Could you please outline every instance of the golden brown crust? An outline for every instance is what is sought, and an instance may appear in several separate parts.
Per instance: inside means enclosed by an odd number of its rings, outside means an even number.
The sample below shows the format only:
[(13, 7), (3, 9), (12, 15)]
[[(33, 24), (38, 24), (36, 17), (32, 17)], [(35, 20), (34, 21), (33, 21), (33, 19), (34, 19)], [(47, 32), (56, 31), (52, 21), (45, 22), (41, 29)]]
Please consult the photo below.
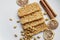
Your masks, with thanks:
[(40, 5), (39, 7), (38, 3), (34, 2), (34, 3), (27, 5), (23, 7), (18, 10), (18, 16), (22, 17), (23, 16), (28, 14), (32, 14), (30, 13), (34, 12), (38, 10), (41, 10)]
[(29, 27), (36, 26), (40, 24), (44, 23), (44, 18), (43, 18), (41, 19), (40, 19), (36, 21), (31, 22), (24, 25), (23, 24), (23, 29), (25, 29)]
[(47, 29), (48, 29), (46, 24), (44, 23), (42, 24), (41, 24), (37, 26), (31, 28), (31, 29), (32, 30), (28, 29), (25, 30), (25, 34), (29, 36), (30, 35), (31, 36), (39, 33)]
[(27, 5), (22, 8), (18, 10), (18, 16), (21, 17), (20, 21), (23, 26), (22, 26), (24, 30), (25, 35), (29, 37), (30, 36), (37, 34), (40, 32), (45, 31), (43, 30), (47, 29), (47, 26), (44, 21), (43, 15), (41, 9), (37, 3), (33, 3), (28, 5)]
[(24, 23), (30, 22), (43, 18), (42, 12), (40, 11), (36, 11), (38, 12), (33, 13), (30, 15), (24, 16), (24, 17), (20, 19), (21, 24), (26, 24)]

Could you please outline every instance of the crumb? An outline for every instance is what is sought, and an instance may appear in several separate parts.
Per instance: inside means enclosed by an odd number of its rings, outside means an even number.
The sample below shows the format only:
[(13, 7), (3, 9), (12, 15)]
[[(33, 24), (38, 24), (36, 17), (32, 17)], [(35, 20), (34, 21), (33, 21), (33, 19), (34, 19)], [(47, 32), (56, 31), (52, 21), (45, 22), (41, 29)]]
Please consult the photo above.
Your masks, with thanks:
[(33, 39), (36, 40), (36, 38)]
[(17, 23), (20, 23), (20, 21), (17, 21)]
[(24, 36), (24, 33), (20, 34), (23, 36)]
[(12, 21), (12, 18), (8, 19), (11, 21)]
[(40, 36), (37, 36), (38, 39), (40, 39)]
[(44, 11), (44, 15), (47, 15), (46, 11), (45, 13)]
[(22, 30), (21, 33), (24, 33)]
[(34, 36), (31, 36), (31, 40), (33, 37)]
[(25, 40), (25, 37), (22, 38)]
[(50, 19), (46, 18), (45, 21), (48, 21)]
[(14, 26), (14, 28), (15, 30), (17, 26)]
[(16, 33), (14, 36), (17, 37)]
[(22, 38), (19, 39), (22, 40)]

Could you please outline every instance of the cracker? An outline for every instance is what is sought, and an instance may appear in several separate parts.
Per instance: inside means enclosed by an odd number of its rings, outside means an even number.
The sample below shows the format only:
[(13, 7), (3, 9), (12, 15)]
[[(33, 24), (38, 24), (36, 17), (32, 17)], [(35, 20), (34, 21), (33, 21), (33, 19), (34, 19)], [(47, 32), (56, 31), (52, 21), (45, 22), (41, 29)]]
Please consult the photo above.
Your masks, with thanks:
[(38, 33), (43, 31), (47, 29), (48, 29), (46, 24), (44, 23), (36, 27), (37, 30), (34, 32), (33, 31), (33, 35), (35, 34), (39, 34)]
[(28, 23), (24, 25), (23, 24), (23, 29), (27, 29), (29, 27), (36, 26), (43, 23), (44, 22), (44, 18), (43, 18), (41, 19), (40, 19), (36, 21)]
[[(30, 36), (40, 33), (40, 32), (44, 31), (45, 29), (47, 29), (47, 25), (45, 23), (38, 25), (38, 26), (34, 27), (31, 28), (31, 30), (28, 30), (27, 29), (25, 30), (25, 35)], [(32, 28), (35, 28), (32, 30)], [(34, 31), (33, 31), (34, 30)]]
[(39, 7), (38, 3), (34, 2), (34, 3), (27, 5), (23, 7), (18, 10), (18, 16), (22, 17), (22, 16), (30, 14), (33, 12), (40, 10), (41, 10), (40, 5)]
[(35, 20), (37, 20), (43, 18), (42, 12), (40, 11), (38, 11), (31, 14), (32, 15), (24, 16), (24, 17), (20, 19), (21, 24), (23, 24), (34, 21)]

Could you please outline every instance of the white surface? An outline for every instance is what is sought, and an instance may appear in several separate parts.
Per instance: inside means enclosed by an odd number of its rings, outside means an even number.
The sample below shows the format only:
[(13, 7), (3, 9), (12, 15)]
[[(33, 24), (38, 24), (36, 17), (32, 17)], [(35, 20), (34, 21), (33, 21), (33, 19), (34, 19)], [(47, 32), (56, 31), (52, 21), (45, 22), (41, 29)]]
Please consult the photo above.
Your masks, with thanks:
[[(20, 31), (22, 30), (21, 25), (16, 23), (17, 19), (18, 21), (19, 19), (17, 15), (17, 11), (19, 7), (16, 3), (16, 0), (0, 0), (0, 40), (19, 40), (20, 37), (21, 39)], [(52, 7), (55, 11), (57, 13), (57, 17), (56, 17), (59, 23), (60, 24), (60, 0), (47, 0)], [(60, 40), (60, 25), (59, 26), (55, 31), (54, 29), (55, 35), (53, 40)], [(30, 3), (36, 2), (35, 1), (39, 3), (39, 0), (29, 0), (29, 4)], [(17, 25), (17, 29), (13, 29), (14, 24), (15, 25)], [(12, 18), (13, 20), (11, 23), (9, 20), (9, 18)], [(17, 34), (18, 36), (16, 39), (14, 36), (14, 34)], [(37, 35), (43, 36), (42, 35), (42, 34), (41, 32), (40, 34)], [(43, 37), (40, 37), (42, 38), (38, 40), (43, 40)]]

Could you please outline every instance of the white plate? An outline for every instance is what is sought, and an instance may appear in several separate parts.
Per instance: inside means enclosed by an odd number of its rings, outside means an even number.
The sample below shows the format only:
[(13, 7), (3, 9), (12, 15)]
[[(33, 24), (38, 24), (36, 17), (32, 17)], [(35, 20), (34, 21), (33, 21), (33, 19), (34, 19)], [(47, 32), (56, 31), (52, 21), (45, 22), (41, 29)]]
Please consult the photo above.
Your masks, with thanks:
[[(17, 19), (18, 21), (19, 19), (17, 15), (17, 11), (19, 8), (20, 7), (16, 4), (16, 0), (0, 0), (0, 40), (19, 40), (20, 37), (21, 39), (21, 34), (20, 36), (21, 33), (20, 32), (22, 29), (21, 25), (16, 23)], [(48, 2), (55, 11), (57, 13), (57, 17), (56, 18), (60, 24), (60, 1), (60, 0), (47, 0)], [(59, 26), (55, 31), (54, 29), (55, 35), (53, 40), (60, 40), (60, 25)], [(38, 2), (39, 4), (39, 0), (29, 0), (29, 3)], [(35, 36), (40, 35), (41, 37), (42, 38), (38, 40), (44, 40), (43, 37), (42, 33), (40, 33)], [(15, 29), (13, 29), (14, 24), (15, 25), (17, 25), (17, 28)], [(14, 36), (14, 34), (17, 34), (18, 36), (16, 39)], [(13, 20), (14, 21), (9, 21), (9, 18), (12, 18)]]

